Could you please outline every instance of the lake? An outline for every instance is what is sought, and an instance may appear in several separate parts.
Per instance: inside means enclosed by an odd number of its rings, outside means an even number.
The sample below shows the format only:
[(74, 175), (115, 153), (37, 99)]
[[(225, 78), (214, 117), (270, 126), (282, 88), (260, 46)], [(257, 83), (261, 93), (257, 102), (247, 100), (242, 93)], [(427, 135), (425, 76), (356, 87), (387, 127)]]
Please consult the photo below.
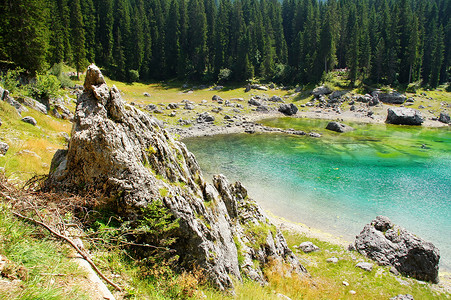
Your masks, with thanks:
[(203, 171), (207, 178), (219, 173), (226, 175), (230, 181), (241, 181), (249, 191), (250, 195), (264, 208), (278, 215), (344, 238), (350, 242), (376, 215), (385, 215), (395, 223), (411, 231), (426, 240), (432, 242), (441, 250), (441, 269), (451, 270), (451, 127), (431, 128), (377, 124), (365, 124), (347, 123), (357, 130), (342, 134), (325, 130), (328, 121), (290, 118), (279, 118), (261, 121), (267, 126), (317, 132), (323, 134), (321, 138), (268, 133), (223, 135), (185, 139), (188, 149), (195, 154)]

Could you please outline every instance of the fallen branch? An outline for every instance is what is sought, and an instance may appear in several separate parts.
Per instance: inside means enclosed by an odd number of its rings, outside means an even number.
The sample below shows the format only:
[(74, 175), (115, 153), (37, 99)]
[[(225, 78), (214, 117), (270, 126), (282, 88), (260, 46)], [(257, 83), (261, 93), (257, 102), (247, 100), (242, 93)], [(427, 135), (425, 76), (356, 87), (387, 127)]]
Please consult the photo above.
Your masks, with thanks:
[(25, 220), (29, 221), (42, 226), (48, 230), (48, 231), (54, 235), (70, 244), (91, 266), (97, 274), (109, 284), (119, 291), (122, 291), (122, 288), (121, 288), (110, 280), (99, 270), (95, 264), (87, 254), (81, 249), (69, 238), (63, 235), (58, 233), (55, 231), (49, 226), (43, 222), (24, 216), (19, 213), (15, 212), (13, 212), (14, 215)]

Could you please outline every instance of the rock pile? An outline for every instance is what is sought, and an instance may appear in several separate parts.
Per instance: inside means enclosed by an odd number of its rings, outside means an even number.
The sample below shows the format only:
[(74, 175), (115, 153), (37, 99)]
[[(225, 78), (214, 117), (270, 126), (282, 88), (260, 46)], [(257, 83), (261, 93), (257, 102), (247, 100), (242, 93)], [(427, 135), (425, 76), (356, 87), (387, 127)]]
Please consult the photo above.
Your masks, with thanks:
[(94, 190), (99, 191), (112, 209), (125, 220), (139, 220), (142, 210), (154, 201), (161, 201), (179, 221), (178, 239), (175, 245), (182, 267), (189, 268), (196, 266), (203, 269), (213, 285), (221, 289), (231, 288), (233, 284), (230, 275), (241, 280), (241, 273), (260, 282), (265, 282), (261, 267), (270, 261), (289, 264), (295, 272), (306, 272), (287, 245), (283, 235), (269, 222), (256, 202), (249, 198), (246, 190), (240, 183), (230, 184), (223, 175), (215, 176), (212, 184), (206, 182), (194, 156), (183, 143), (176, 141), (147, 114), (124, 102), (118, 89), (114, 86), (109, 90), (99, 69), (93, 65), (88, 68), (83, 92), (78, 100), (70, 142), (67, 150), (58, 150), (53, 159), (50, 176), (46, 184), (46, 190), (77, 192), (82, 194)]

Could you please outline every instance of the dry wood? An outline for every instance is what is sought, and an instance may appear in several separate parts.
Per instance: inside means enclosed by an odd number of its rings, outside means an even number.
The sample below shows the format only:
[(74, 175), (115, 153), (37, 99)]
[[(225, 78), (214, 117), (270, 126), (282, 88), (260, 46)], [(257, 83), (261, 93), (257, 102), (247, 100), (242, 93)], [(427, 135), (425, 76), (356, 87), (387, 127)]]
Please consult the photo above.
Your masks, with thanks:
[(24, 216), (19, 213), (15, 212), (13, 212), (14, 215), (25, 220), (27, 220), (36, 224), (40, 225), (45, 228), (51, 233), (57, 237), (65, 241), (71, 245), (91, 266), (98, 275), (108, 283), (112, 286), (119, 291), (122, 291), (122, 288), (121, 288), (106, 277), (98, 268), (88, 255), (74, 243), (71, 239), (64, 235), (60, 234), (55, 231), (48, 225), (43, 222)]

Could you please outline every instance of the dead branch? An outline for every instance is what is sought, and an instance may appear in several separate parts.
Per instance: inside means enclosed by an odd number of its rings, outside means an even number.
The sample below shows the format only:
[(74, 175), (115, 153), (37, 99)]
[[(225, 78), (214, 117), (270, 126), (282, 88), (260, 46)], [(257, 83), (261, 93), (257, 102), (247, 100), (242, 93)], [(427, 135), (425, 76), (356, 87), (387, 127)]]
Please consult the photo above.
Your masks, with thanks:
[(122, 288), (121, 288), (106, 277), (98, 268), (88, 255), (81, 249), (69, 238), (64, 235), (60, 234), (55, 231), (49, 226), (43, 222), (24, 216), (19, 213), (15, 212), (13, 212), (14, 215), (20, 218), (34, 223), (40, 225), (46, 229), (51, 233), (57, 237), (65, 241), (71, 245), (91, 266), (99, 276), (112, 286), (119, 291), (122, 291)]

